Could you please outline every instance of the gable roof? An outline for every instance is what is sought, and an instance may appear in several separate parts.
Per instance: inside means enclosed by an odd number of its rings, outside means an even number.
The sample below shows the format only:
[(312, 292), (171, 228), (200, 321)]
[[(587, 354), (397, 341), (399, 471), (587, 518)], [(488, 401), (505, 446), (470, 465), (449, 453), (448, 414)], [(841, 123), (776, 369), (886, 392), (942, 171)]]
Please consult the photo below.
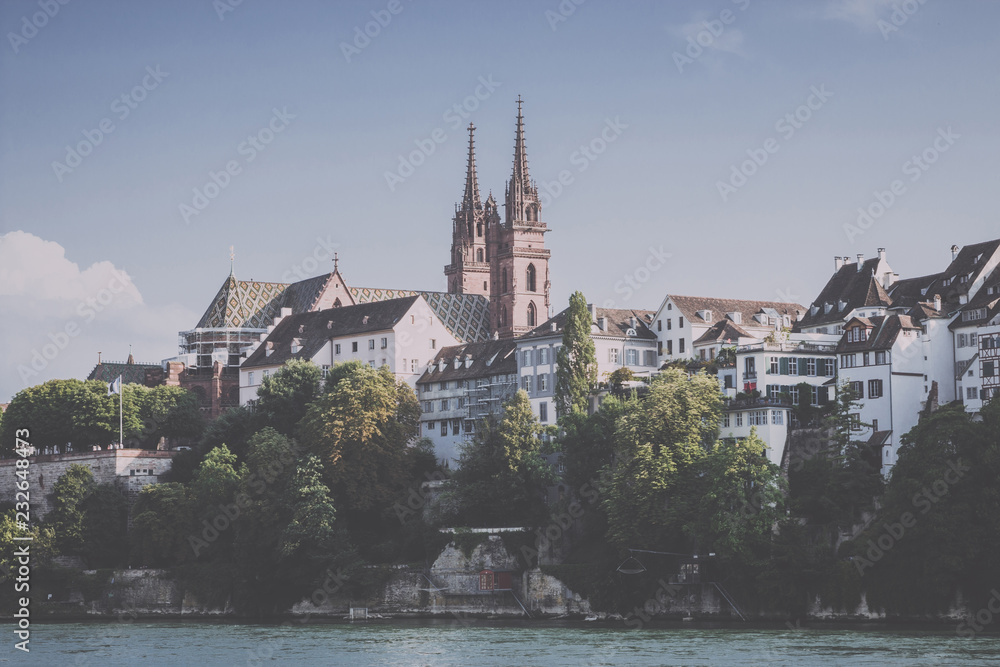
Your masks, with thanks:
[(457, 339), (469, 342), (485, 341), (491, 338), (491, 322), (488, 298), (482, 295), (421, 291), (381, 289), (376, 288), (350, 287), (350, 292), (358, 303), (367, 303), (410, 296), (423, 296), (434, 313)]
[[(728, 313), (739, 312), (741, 316), (741, 326), (771, 326), (754, 320), (754, 316), (762, 312), (770, 317), (788, 315), (793, 324), (806, 309), (800, 304), (785, 302), (728, 299), (705, 297), (695, 297), (669, 294), (667, 297), (687, 319), (690, 323), (713, 324), (726, 317)], [(698, 311), (711, 310), (711, 316), (708, 321), (698, 315)]]
[[(331, 338), (390, 330), (397, 324), (421, 296), (404, 298), (295, 314), (284, 318), (243, 363), (240, 368), (281, 365), (291, 359), (311, 359)], [(291, 353), (291, 345), (296, 338), (302, 347), (297, 353)], [(266, 355), (269, 343), (272, 350), (272, 354)]]
[[(517, 374), (516, 349), (516, 341), (512, 339), (470, 343), (442, 348), (424, 374), (417, 380), (416, 384), (454, 380), (476, 379), (499, 374)], [(472, 360), (470, 366), (466, 368), (465, 361), (470, 356)], [(441, 361), (446, 361), (445, 370), (439, 370)], [(460, 362), (459, 367), (455, 368), (454, 362), (457, 358)]]
[[(891, 306), (892, 300), (874, 275), (881, 260), (878, 256), (867, 260), (861, 265), (854, 263), (844, 265), (832, 276), (795, 327), (798, 331), (806, 327), (842, 322), (847, 314), (858, 308), (866, 307)], [(811, 312), (813, 307), (817, 308), (816, 313)], [(832, 306), (827, 313), (826, 305)]]
[[(996, 315), (1000, 314), (1000, 268), (996, 268), (970, 301), (959, 309), (961, 314), (948, 327), (953, 330), (965, 326), (976, 326), (985, 324), (992, 320)], [(979, 314), (972, 311), (979, 311), (984, 313), (980, 316), (972, 316)]]
[[(599, 308), (592, 308), (596, 313), (596, 319), (605, 318), (606, 326), (604, 330), (597, 329), (597, 320), (592, 322), (591, 336), (621, 339), (638, 339), (655, 340), (656, 336), (649, 327), (655, 312), (646, 310), (620, 309)], [(539, 326), (522, 336), (518, 340), (538, 338), (556, 335), (561, 338), (567, 317), (568, 307)], [(631, 327), (632, 316), (636, 318), (636, 336), (628, 336), (627, 332)], [(555, 332), (551, 329), (554, 322), (556, 326)]]
[(700, 343), (734, 341), (735, 343), (740, 337), (751, 338), (753, 337), (736, 323), (727, 318), (719, 321), (712, 325), (704, 334), (694, 341), (694, 346)]
[(146, 371), (154, 369), (159, 370), (163, 367), (158, 363), (143, 363), (109, 362), (102, 361), (95, 366), (85, 380), (99, 380), (110, 383), (121, 376), (124, 384), (132, 383), (145, 385)]
[[(845, 324), (845, 331), (837, 347), (837, 353), (877, 350), (886, 350), (891, 349), (900, 332), (906, 330), (922, 330), (909, 315), (891, 314), (886, 316), (877, 316), (869, 318), (862, 318), (854, 317)], [(868, 328), (868, 334), (866, 340), (848, 342), (848, 332), (856, 322)]]

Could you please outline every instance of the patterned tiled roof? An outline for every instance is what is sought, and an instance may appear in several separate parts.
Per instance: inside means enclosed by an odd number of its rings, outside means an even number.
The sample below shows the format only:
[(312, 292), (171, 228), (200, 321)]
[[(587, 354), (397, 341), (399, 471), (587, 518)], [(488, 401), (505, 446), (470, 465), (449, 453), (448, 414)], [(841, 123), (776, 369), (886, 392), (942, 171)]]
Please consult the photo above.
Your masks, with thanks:
[(246, 328), (265, 329), (273, 323), (273, 319), (280, 314), (284, 294), (289, 285), (284, 283), (277, 283), (236, 280), (231, 274), (227, 279), (198, 323), (195, 328)]
[(374, 288), (350, 287), (350, 292), (358, 303), (365, 303), (420, 295), (424, 297), (430, 307), (454, 336), (463, 342), (474, 342), (485, 341), (491, 338), (490, 323), (489, 300), (481, 295), (444, 293), (440, 292), (380, 289)]

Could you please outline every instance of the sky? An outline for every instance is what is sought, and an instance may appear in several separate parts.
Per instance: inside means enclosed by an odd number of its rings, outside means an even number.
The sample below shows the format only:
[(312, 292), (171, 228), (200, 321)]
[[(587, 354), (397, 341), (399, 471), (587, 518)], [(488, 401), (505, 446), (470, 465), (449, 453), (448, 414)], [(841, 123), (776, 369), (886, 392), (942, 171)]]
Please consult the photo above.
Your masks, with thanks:
[(237, 278), (288, 282), (330, 271), (335, 251), (348, 285), (444, 291), (454, 208), (463, 191), (469, 122), (474, 122), (480, 188), (500, 200), (511, 171), (517, 96), (522, 96), (530, 172), (542, 196), (554, 310), (561, 310), (576, 289), (605, 307), (656, 309), (667, 293), (810, 303), (833, 271), (833, 255), (872, 256), (884, 246), (890, 266), (903, 278), (943, 271), (951, 248), (1000, 237), (994, 201), (999, 170), (1000, 3), (928, 0), (625, 2), (590, 0), (475, 2), (416, 0), (337, 2), (238, 0), (119, 1), (7, 0), (0, 4), (0, 394), (1, 403), (23, 388), (54, 378), (85, 377), (99, 358), (156, 362), (177, 354), (177, 332), (193, 328), (230, 272), (230, 245)]

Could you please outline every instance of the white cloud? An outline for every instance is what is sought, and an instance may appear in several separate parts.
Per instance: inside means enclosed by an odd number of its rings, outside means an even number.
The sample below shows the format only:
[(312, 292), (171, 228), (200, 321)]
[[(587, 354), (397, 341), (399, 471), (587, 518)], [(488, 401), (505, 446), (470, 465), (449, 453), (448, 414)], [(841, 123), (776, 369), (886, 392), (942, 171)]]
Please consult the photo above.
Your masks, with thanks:
[(106, 360), (125, 361), (131, 344), (138, 362), (156, 362), (177, 353), (177, 331), (190, 328), (199, 315), (175, 304), (154, 306), (145, 303), (139, 290), (127, 273), (109, 261), (99, 261), (84, 269), (68, 259), (63, 246), (23, 231), (16, 231), (0, 236), (0, 319), (5, 323), (0, 335), (0, 347), (5, 351), (0, 360), (0, 402), (5, 402), (20, 389), (54, 378), (85, 378), (96, 362), (98, 350)]
[(892, 9), (892, 5), (900, 0), (835, 0), (826, 7), (824, 14), (824, 18), (848, 21), (863, 30), (876, 30), (878, 20), (883, 17)]

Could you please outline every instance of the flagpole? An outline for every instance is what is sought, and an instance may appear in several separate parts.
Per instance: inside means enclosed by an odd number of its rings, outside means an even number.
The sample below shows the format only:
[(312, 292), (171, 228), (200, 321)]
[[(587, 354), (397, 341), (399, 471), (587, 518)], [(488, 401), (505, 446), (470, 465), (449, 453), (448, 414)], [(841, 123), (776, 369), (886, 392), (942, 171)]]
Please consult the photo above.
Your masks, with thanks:
[(120, 410), (119, 414), (120, 418), (120, 435), (119, 446), (122, 447), (123, 445), (123, 428), (122, 405), (123, 387), (121, 381), (122, 377), (120, 374), (119, 379), (119, 396)]

